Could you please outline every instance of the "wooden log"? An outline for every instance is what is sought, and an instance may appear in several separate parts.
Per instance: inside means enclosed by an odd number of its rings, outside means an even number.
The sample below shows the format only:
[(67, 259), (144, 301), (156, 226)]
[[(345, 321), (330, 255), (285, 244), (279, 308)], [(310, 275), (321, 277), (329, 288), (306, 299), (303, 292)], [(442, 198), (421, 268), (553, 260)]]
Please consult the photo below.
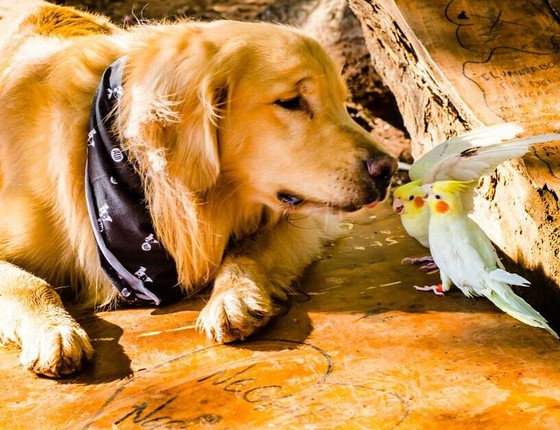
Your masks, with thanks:
[[(526, 135), (560, 131), (560, 20), (547, 0), (513, 0), (506, 2), (499, 0), (420, 0), (413, 2), (402, 0), (350, 0), (351, 7), (361, 21), (368, 47), (375, 67), (394, 94), (412, 139), (412, 154), (417, 157), (447, 137), (478, 126), (514, 121), (526, 127)], [(560, 320), (556, 311), (560, 302), (560, 267), (558, 260), (560, 249), (560, 194), (559, 141), (534, 148), (524, 159), (503, 163), (493, 176), (483, 179), (476, 202), (474, 217), (508, 258), (522, 266), (533, 285), (524, 296), (558, 326)]]

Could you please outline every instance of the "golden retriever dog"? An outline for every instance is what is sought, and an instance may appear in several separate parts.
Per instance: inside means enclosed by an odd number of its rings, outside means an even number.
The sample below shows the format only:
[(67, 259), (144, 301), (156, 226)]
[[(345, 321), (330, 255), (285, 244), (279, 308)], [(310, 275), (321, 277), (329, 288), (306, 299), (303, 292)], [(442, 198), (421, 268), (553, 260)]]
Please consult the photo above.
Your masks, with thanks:
[[(162, 284), (185, 298), (208, 286), (213, 290), (198, 318), (198, 326), (212, 339), (221, 343), (244, 339), (280, 312), (293, 282), (319, 254), (330, 233), (331, 218), (383, 200), (397, 162), (384, 153), (350, 117), (345, 108), (346, 89), (336, 66), (319, 44), (296, 29), (274, 24), (227, 21), (143, 25), (125, 30), (115, 27), (107, 19), (70, 8), (43, 3), (13, 24), (11, 34), (3, 33), (0, 49), (0, 340), (21, 346), (21, 365), (39, 374), (57, 378), (77, 372), (94, 354), (88, 336), (64, 307), (55, 287), (71, 285), (78, 301), (94, 308), (132, 304), (160, 304), (158, 285), (144, 263), (128, 269), (122, 259), (134, 254), (127, 246), (149, 250), (156, 247), (165, 253), (143, 261), (147, 264), (165, 262), (173, 273)], [(118, 214), (93, 189), (107, 177), (88, 167), (100, 146), (101, 136), (112, 141), (108, 155), (131, 171), (140, 190), (135, 202)], [(128, 215), (129, 208), (147, 214), (153, 231), (137, 244), (135, 215)], [(101, 236), (111, 229), (112, 239), (126, 249), (118, 251)], [(110, 69), (120, 85), (113, 86), (104, 78)], [(110, 99), (113, 104), (97, 112), (98, 104)], [(124, 225), (116, 229), (117, 217)], [(112, 185), (121, 180), (110, 176)]]

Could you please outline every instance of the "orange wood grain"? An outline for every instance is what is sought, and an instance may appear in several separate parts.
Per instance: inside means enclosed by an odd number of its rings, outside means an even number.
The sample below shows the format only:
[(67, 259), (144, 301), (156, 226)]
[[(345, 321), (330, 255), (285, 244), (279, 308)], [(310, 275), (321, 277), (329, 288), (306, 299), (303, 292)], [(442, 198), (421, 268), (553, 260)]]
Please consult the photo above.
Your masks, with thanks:
[(175, 429), (388, 429), (403, 428), (492, 429), (517, 428), (521, 421), (525, 430), (556, 429), (560, 416), (560, 344), (546, 332), (522, 324), (496, 309), (487, 299), (471, 300), (454, 288), (443, 297), (413, 289), (413, 285), (439, 283), (437, 274), (425, 275), (415, 267), (400, 264), (402, 256), (423, 256), (426, 250), (406, 235), (398, 219), (387, 204), (363, 211), (344, 224), (345, 234), (306, 274), (288, 312), (260, 334), (243, 343), (216, 346), (195, 330), (193, 323), (205, 300), (201, 297), (161, 309), (135, 309), (78, 315), (96, 347), (95, 363), (81, 375), (61, 382), (37, 377), (17, 366), (18, 350), (0, 347), (0, 429), (140, 429), (144, 428)]
[(560, 24), (545, 0), (536, 1), (514, 0), (505, 2), (500, 0), (479, 1), (461, 0), (420, 0), (416, 1), (396, 0), (396, 4), (415, 36), (426, 50), (432, 67), (437, 68), (448, 83), (448, 91), (456, 93), (483, 123), (488, 124), (505, 121), (517, 121), (534, 133), (560, 131)]

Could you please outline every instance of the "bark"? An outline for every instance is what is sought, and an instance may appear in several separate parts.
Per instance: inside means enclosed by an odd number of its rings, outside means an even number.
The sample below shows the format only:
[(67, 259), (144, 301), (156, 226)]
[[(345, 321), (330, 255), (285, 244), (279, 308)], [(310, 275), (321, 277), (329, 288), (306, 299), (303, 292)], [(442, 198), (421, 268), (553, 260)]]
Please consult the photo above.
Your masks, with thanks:
[[(396, 98), (406, 128), (412, 138), (412, 154), (417, 157), (447, 137), (484, 124), (514, 121), (524, 126), (528, 135), (560, 131), (560, 106), (557, 95), (560, 88), (560, 25), (545, 0), (529, 2), (522, 0), (501, 1), (437, 0), (421, 0), (414, 2), (402, 0), (350, 0), (351, 7), (360, 20), (374, 66)], [(527, 276), (533, 283), (531, 288), (523, 291), (525, 297), (558, 326), (560, 319), (556, 314), (560, 298), (560, 269), (558, 263), (560, 248), (560, 220), (559, 214), (560, 173), (557, 167), (559, 150), (557, 142), (537, 147), (522, 159), (504, 163), (493, 176), (483, 179), (473, 216), (510, 261), (521, 265), (514, 269)]]

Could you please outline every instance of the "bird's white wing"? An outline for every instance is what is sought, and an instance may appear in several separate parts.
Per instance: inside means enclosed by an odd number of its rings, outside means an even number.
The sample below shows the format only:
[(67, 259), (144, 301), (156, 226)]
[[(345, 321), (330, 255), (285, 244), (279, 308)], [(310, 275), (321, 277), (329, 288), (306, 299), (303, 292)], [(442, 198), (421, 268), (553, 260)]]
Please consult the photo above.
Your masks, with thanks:
[(487, 235), (477, 223), (468, 217), (466, 221), (468, 230), (469, 240), (472, 245), (477, 251), (487, 270), (491, 271), (497, 268), (502, 269), (504, 268), (498, 256), (493, 244)]
[(468, 297), (483, 295), (479, 282), (485, 275), (487, 270), (486, 260), (491, 258), (479, 251), (476, 237), (472, 232), (470, 219), (465, 214), (465, 218), (456, 219), (450, 223), (446, 220), (437, 221), (432, 218), (430, 223), (429, 240), (431, 254), (440, 271), (444, 272), (459, 289)]
[(476, 179), (484, 175), (491, 174), (500, 163), (511, 158), (523, 156), (529, 149), (530, 145), (549, 141), (560, 140), (560, 134), (545, 134), (486, 146), (469, 148), (457, 154), (452, 154), (440, 160), (429, 169), (426, 170), (422, 179), (424, 183), (430, 183), (443, 180), (454, 180), (467, 181)]
[(524, 129), (521, 125), (514, 123), (504, 123), (495, 125), (481, 127), (464, 134), (453, 137), (449, 139), (452, 145), (459, 144), (466, 142), (472, 146), (484, 146), (510, 140), (524, 131)]
[(507, 123), (491, 126), (483, 127), (461, 135), (453, 137), (443, 142), (432, 149), (416, 161), (409, 169), (409, 175), (412, 180), (422, 179), (428, 171), (432, 170), (434, 165), (438, 164), (441, 160), (453, 154), (458, 154), (467, 149), (476, 146), (484, 146), (497, 143), (514, 138), (524, 130), (523, 127), (513, 123)]

